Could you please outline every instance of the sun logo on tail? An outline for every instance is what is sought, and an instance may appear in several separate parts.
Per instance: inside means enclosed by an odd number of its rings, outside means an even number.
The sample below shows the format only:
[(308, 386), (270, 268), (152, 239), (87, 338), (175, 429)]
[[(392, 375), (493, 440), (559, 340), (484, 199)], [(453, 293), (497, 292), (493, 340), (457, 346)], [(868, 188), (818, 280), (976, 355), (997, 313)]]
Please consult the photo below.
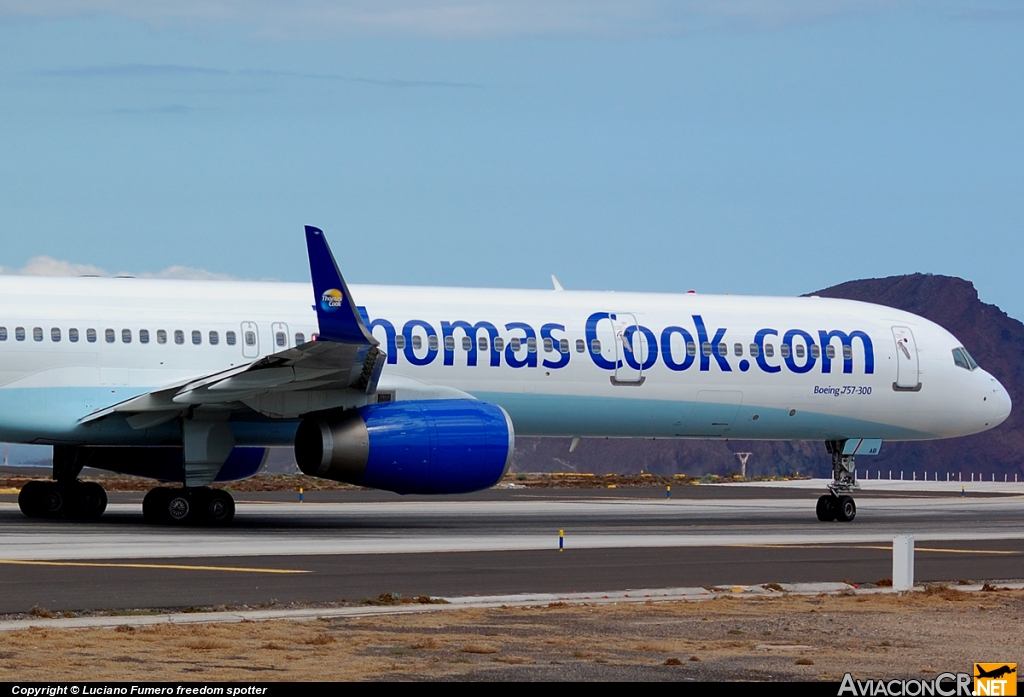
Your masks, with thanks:
[(342, 307), (343, 295), (340, 290), (331, 288), (323, 292), (320, 304), (321, 309), (326, 312), (333, 312), (338, 310)]

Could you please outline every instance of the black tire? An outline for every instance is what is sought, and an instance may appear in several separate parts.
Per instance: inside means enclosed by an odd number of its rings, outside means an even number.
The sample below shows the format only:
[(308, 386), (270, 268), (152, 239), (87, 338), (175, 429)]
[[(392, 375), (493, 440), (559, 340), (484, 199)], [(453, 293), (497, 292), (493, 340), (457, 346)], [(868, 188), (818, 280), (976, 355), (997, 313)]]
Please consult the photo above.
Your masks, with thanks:
[(42, 517), (41, 506), (42, 492), (46, 485), (46, 482), (36, 481), (29, 481), (21, 488), (18, 498), (19, 507), (24, 515), (31, 518), (36, 517)]
[(839, 497), (838, 501), (838, 505), (836, 513), (836, 520), (843, 522), (852, 522), (856, 516), (856, 504), (852, 497), (844, 495)]
[(210, 490), (205, 493), (202, 507), (205, 524), (213, 526), (224, 526), (230, 524), (235, 514), (235, 504), (232, 496), (227, 492), (220, 490)]
[(163, 508), (166, 521), (173, 525), (184, 525), (192, 522), (196, 519), (197, 499), (189, 489), (169, 489), (169, 494), (166, 498), (166, 503)]
[(819, 521), (826, 522), (836, 521), (838, 511), (838, 503), (835, 496), (830, 495), (823, 495), (818, 500), (816, 506), (816, 514)]
[(71, 509), (72, 497), (66, 489), (55, 482), (40, 482), (41, 486), (38, 501), (38, 510), (41, 517), (53, 519), (65, 516)]
[(143, 515), (146, 521), (151, 524), (164, 524), (168, 521), (167, 510), (167, 502), (170, 495), (170, 489), (163, 487), (158, 487), (149, 491), (144, 498), (143, 503)]
[(94, 482), (85, 482), (77, 485), (73, 491), (74, 501), (74, 515), (79, 518), (92, 520), (100, 517), (104, 512), (107, 506), (108, 500), (107, 494), (102, 486)]

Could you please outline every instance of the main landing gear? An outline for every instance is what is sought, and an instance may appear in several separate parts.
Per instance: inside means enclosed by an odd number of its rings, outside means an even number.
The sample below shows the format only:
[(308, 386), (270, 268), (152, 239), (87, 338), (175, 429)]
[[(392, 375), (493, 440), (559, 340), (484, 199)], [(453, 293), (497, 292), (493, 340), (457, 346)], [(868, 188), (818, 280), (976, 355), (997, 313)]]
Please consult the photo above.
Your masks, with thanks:
[(52, 481), (30, 481), (23, 486), (19, 494), (18, 501), (20, 509), (26, 517), (96, 519), (102, 515), (106, 508), (108, 502), (106, 491), (98, 483), (73, 480), (68, 482)]
[(220, 526), (230, 524), (235, 513), (235, 503), (232, 496), (226, 491), (202, 487), (191, 487), (178, 488), (158, 487), (147, 493), (143, 501), (143, 513), (147, 522), (155, 524)]
[(830, 493), (822, 496), (818, 499), (816, 506), (816, 514), (819, 521), (826, 522), (836, 521), (845, 522), (852, 522), (856, 516), (856, 505), (851, 493), (859, 486), (854, 478), (855, 466), (855, 455), (843, 455), (845, 441), (826, 441), (826, 449), (832, 457), (833, 473), (833, 480), (827, 487)]

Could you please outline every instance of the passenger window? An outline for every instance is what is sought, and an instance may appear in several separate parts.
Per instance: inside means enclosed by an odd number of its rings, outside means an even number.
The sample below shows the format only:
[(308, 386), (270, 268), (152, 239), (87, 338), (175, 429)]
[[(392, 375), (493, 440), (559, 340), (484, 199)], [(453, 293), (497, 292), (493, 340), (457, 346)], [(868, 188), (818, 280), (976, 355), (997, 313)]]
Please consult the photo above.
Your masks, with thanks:
[(756, 343), (752, 343), (749, 347), (749, 352), (751, 357), (756, 358), (758, 357), (760, 353), (758, 345)]
[(275, 332), (275, 342), (278, 347), (286, 347), (287, 343), (287, 338), (285, 332)]
[(810, 356), (816, 359), (820, 357), (820, 350), (819, 346), (815, 345), (810, 345)]
[(139, 332), (139, 341), (144, 344), (148, 344), (150, 340), (150, 332), (146, 329), (141, 329)]
[(496, 337), (493, 342), (493, 347), (495, 351), (499, 352), (503, 352), (505, 346), (504, 341), (501, 337)]
[(438, 350), (438, 338), (435, 336), (428, 336), (428, 350)]
[(536, 339), (532, 337), (527, 339), (527, 349), (529, 353), (537, 353), (537, 346)]
[(734, 355), (737, 357), (742, 357), (744, 352), (744, 346), (740, 343), (736, 343), (734, 346)]
[(520, 338), (512, 338), (509, 342), (510, 349), (514, 352), (518, 352), (522, 346)]
[(51, 329), (51, 341), (56, 342), (60, 342), (62, 337), (61, 334), (61, 330), (55, 327)]
[(228, 331), (225, 336), (227, 344), (231, 346), (236, 345), (237, 341), (236, 333), (233, 331)]
[(115, 343), (115, 330), (107, 328), (104, 334), (106, 343)]
[(551, 338), (543, 338), (543, 347), (545, 352), (550, 353), (554, 351), (553, 342)]
[(843, 359), (852, 359), (852, 346), (844, 345), (843, 348)]
[(16, 327), (15, 332), (15, 336), (17, 341), (24, 341), (26, 335), (24, 327)]
[(570, 354), (569, 341), (566, 339), (561, 339), (559, 342), (559, 349), (560, 353), (565, 354)]
[(597, 354), (601, 354), (601, 343), (599, 339), (591, 339), (591, 352)]
[(803, 358), (805, 353), (805, 347), (801, 344), (795, 345), (795, 353), (797, 358)]
[(703, 342), (701, 346), (702, 354), (705, 356), (711, 356), (711, 344), (708, 342)]
[(471, 338), (467, 337), (463, 337), (462, 343), (462, 347), (464, 351), (471, 351), (473, 347), (473, 342)]
[(97, 334), (96, 330), (92, 328), (88, 328), (86, 331), (87, 342), (91, 343), (95, 343), (97, 340)]
[(245, 345), (251, 347), (256, 345), (256, 336), (255, 332), (251, 331), (246, 331), (244, 335)]
[(422, 347), (422, 339), (419, 335), (414, 335), (411, 342), (413, 350), (420, 350)]
[[(299, 332), (295, 334), (295, 345), (297, 346), (306, 343), (304, 333)], [(233, 344), (233, 341), (229, 341), (228, 344)], [(233, 336), (231, 332), (229, 332), (228, 335)]]
[(162, 330), (157, 330), (157, 344), (166, 344), (167, 340), (167, 335), (166, 331), (161, 329)]
[(488, 337), (479, 337), (477, 341), (478, 349), (480, 351), (488, 351)]
[(586, 349), (585, 342), (583, 339), (577, 339), (575, 343), (576, 345), (576, 351), (579, 353), (584, 353)]
[(791, 353), (790, 345), (786, 344), (782, 344), (780, 347), (780, 355), (784, 358), (790, 357)]
[(209, 331), (208, 336), (209, 343), (212, 345), (219, 345), (219, 333), (216, 331)]
[(0, 341), (6, 341), (8, 336), (7, 328), (5, 327), (0, 327)]
[(833, 345), (829, 345), (825, 347), (825, 354), (827, 358), (831, 359), (835, 359), (835, 349)]
[(717, 347), (717, 355), (723, 357), (728, 356), (728, 346), (724, 343), (719, 343)]
[(184, 332), (181, 330), (174, 330), (174, 341), (176, 345), (184, 345)]
[(696, 344), (691, 341), (686, 341), (686, 352), (688, 356), (696, 356), (697, 351), (696, 350)]
[(764, 344), (764, 352), (766, 357), (774, 357), (774, 346), (771, 344)]
[(447, 336), (444, 341), (445, 345), (445, 349), (448, 351), (454, 351), (455, 345), (455, 341), (453, 336)]
[(191, 338), (193, 345), (201, 345), (202, 340), (202, 336), (200, 330), (192, 330), (191, 334)]
[(43, 339), (43, 331), (41, 327), (34, 327), (33, 330), (33, 337), (34, 341), (41, 342)]
[(122, 329), (122, 342), (127, 344), (132, 342), (132, 333), (130, 329)]
[(70, 342), (74, 343), (78, 342), (80, 337), (78, 328), (70, 328), (68, 332), (68, 337)]
[(401, 350), (405, 348), (406, 344), (406, 340), (404, 335), (397, 335), (395, 338), (395, 343), (396, 349)]

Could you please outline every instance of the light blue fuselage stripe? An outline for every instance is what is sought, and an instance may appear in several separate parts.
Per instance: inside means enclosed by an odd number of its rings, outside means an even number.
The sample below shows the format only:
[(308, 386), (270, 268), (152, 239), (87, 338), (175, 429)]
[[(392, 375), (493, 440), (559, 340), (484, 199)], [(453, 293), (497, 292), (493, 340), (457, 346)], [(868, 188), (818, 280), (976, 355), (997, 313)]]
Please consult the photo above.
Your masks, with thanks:
[[(906, 440), (930, 439), (935, 435), (894, 426), (799, 409), (792, 417), (787, 410), (743, 404), (728, 420), (728, 425), (712, 426), (721, 419), (722, 405), (648, 399), (495, 392), (475, 392), (473, 397), (502, 406), (511, 416), (517, 435), (531, 436), (687, 437), (706, 438), (821, 440), (858, 437)], [(149, 429), (133, 430), (122, 417), (116, 415), (84, 427), (77, 420), (92, 411), (149, 391), (148, 387), (0, 388), (0, 412), (3, 416), (0, 440), (12, 442), (54, 442), (132, 445), (180, 444), (180, 430), (176, 420)], [(267, 420), (254, 413), (232, 420), (232, 429), (239, 445), (292, 445), (297, 420)]]

